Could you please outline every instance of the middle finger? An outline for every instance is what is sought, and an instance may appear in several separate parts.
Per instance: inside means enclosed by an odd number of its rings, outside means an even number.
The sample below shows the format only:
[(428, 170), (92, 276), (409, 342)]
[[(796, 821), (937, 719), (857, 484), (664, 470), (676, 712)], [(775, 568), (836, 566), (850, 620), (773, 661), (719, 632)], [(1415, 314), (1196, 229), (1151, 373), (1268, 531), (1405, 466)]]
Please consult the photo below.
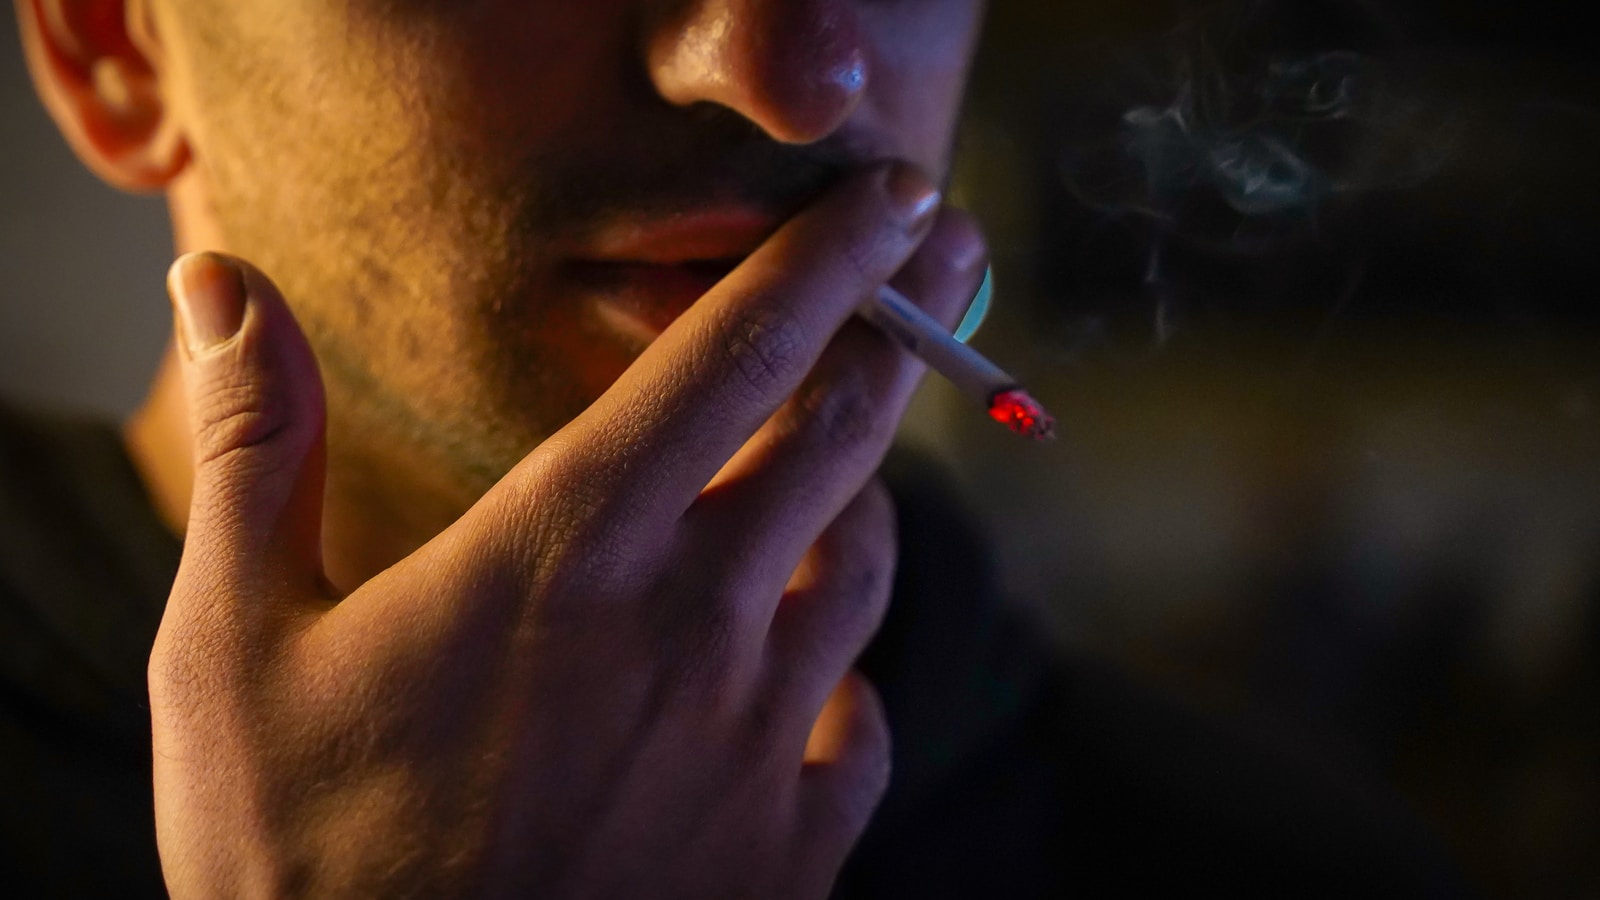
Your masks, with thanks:
[[(781, 588), (819, 535), (861, 489), (879, 465), (926, 366), (861, 320), (852, 320), (836, 335), (803, 385), (724, 466), (684, 517), (684, 525), (733, 538), (723, 551), (762, 583)], [(966, 212), (946, 207), (916, 255), (890, 283), (952, 330), (980, 283), (987, 253), (975, 220)]]

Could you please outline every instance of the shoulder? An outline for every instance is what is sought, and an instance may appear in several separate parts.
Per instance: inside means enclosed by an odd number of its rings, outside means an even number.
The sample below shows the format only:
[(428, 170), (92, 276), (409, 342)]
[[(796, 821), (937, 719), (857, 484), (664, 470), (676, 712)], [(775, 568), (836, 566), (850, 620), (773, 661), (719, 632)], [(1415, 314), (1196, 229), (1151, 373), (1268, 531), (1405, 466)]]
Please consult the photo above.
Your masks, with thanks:
[(114, 692), (143, 696), (144, 664), (181, 552), (181, 545), (158, 521), (113, 426), (93, 419), (22, 409), (0, 403), (0, 599), (6, 604), (7, 632), (14, 641), (18, 631), (32, 629), (41, 647), (56, 647)]
[(0, 806), (0, 841), (9, 887), (46, 894), (161, 896), (161, 879), (155, 851), (149, 777), (149, 729), (143, 667), (176, 562), (177, 540), (151, 529), (153, 520), (112, 427), (94, 422), (0, 406), (0, 791), (9, 801)]

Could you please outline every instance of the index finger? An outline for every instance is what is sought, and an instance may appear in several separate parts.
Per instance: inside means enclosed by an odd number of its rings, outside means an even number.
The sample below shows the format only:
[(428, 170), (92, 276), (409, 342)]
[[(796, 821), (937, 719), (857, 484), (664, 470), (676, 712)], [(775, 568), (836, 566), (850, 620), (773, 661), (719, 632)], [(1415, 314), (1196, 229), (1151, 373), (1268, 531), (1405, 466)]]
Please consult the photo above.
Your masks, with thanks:
[(889, 163), (844, 181), (788, 223), (664, 332), (597, 402), (553, 438), (551, 446), (581, 448), (586, 457), (585, 472), (601, 494), (626, 500), (629, 510), (681, 514), (725, 463), (800, 385), (836, 332), (867, 295), (889, 280), (913, 254), (939, 209), (939, 191), (924, 175), (905, 163)]

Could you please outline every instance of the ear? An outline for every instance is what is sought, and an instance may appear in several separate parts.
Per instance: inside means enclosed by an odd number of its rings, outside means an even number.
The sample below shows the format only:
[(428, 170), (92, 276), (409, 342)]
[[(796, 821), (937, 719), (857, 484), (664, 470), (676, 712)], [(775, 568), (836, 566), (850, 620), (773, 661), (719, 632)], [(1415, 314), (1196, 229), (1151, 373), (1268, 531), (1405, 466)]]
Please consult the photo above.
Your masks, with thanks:
[(190, 149), (163, 93), (161, 49), (147, 0), (15, 0), (29, 70), (44, 105), (80, 159), (99, 176), (112, 185), (130, 191), (161, 191), (188, 165)]

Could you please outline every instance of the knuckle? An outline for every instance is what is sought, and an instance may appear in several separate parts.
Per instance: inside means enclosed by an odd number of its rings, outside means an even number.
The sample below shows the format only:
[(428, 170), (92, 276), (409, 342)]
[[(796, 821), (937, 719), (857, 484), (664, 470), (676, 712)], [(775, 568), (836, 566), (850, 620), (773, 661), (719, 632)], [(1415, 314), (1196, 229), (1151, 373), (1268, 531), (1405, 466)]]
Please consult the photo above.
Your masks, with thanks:
[(800, 324), (781, 310), (763, 308), (741, 312), (725, 337), (724, 352), (752, 398), (760, 402), (772, 402), (780, 398), (805, 364), (805, 341)]
[(892, 559), (897, 549), (898, 535), (898, 509), (893, 495), (881, 477), (875, 475), (866, 482), (854, 501), (855, 511), (862, 518), (863, 526), (879, 536), (881, 543)]
[(893, 437), (896, 423), (893, 416), (885, 415), (877, 397), (861, 376), (847, 382), (829, 385), (809, 392), (803, 403), (815, 437), (832, 449), (870, 453), (886, 445)]
[(542, 645), (554, 634), (574, 641), (606, 640), (604, 632), (626, 627), (626, 621), (618, 621), (624, 605), (618, 601), (639, 587), (641, 566), (610, 533), (614, 529), (578, 520), (578, 513), (545, 511), (526, 529), (494, 529), (491, 535), (483, 536), (477, 577), (495, 585), (494, 596), (518, 597), (518, 641)]
[(851, 574), (842, 591), (855, 601), (849, 606), (853, 609), (872, 610), (878, 606), (873, 600), (888, 594), (892, 585), (895, 565), (892, 556), (864, 551), (855, 558)]
[(849, 511), (851, 522), (840, 537), (841, 567), (836, 589), (841, 596), (840, 605), (850, 618), (852, 626), (875, 631), (885, 614), (897, 569), (898, 547), (893, 500), (882, 486), (874, 480), (860, 493)]
[(224, 384), (207, 394), (197, 409), (196, 449), (198, 461), (205, 462), (233, 451), (253, 448), (269, 443), (285, 430), (288, 424), (277, 404), (253, 386), (246, 384)]
[(320, 410), (296, 407), (296, 398), (281, 395), (252, 382), (218, 378), (192, 400), (192, 412), (195, 466), (197, 471), (225, 469), (253, 478), (269, 478), (296, 468), (320, 438)]
[(629, 516), (601, 489), (606, 480), (594, 462), (573, 454), (548, 452), (542, 448), (526, 458), (502, 483), (503, 488), (477, 521), (476, 535), (491, 548), (485, 559), (499, 565), (508, 564), (540, 583), (561, 581), (588, 586), (590, 593), (604, 593), (615, 581), (641, 566), (629, 534)]
[(881, 595), (886, 595), (892, 585), (896, 557), (891, 543), (882, 539), (883, 533), (875, 529), (870, 532), (859, 530), (835, 538), (837, 568), (830, 580), (829, 593), (838, 596), (841, 611), (848, 611), (852, 616), (875, 605), (873, 601)]
[(706, 723), (714, 729), (722, 729), (747, 703), (744, 667), (740, 662), (737, 627), (726, 613), (700, 611), (691, 615), (680, 613), (670, 616), (666, 623), (659, 619), (646, 628), (643, 638), (657, 655), (656, 678), (662, 691), (672, 698), (671, 704), (685, 712), (690, 719)]
[[(881, 626), (892, 587), (894, 569), (892, 561), (861, 554), (839, 574), (830, 593), (829, 604), (833, 609), (819, 629), (829, 641), (854, 646), (863, 644)], [(816, 646), (812, 650), (822, 658), (815, 664), (845, 665), (849, 660), (842, 659), (828, 646)]]
[(846, 243), (842, 255), (842, 260), (852, 278), (865, 284), (875, 281), (875, 275), (884, 267), (881, 259), (884, 255), (886, 241), (879, 231), (869, 231)]
[(893, 496), (880, 477), (875, 476), (867, 481), (845, 512), (847, 534), (845, 545), (855, 551), (858, 564), (868, 560), (879, 569), (893, 571), (898, 553), (898, 528), (897, 509)]
[(890, 764), (887, 747), (873, 750), (874, 758), (865, 761), (857, 773), (830, 793), (821, 805), (825, 826), (852, 840), (864, 831), (887, 791), (890, 780)]

